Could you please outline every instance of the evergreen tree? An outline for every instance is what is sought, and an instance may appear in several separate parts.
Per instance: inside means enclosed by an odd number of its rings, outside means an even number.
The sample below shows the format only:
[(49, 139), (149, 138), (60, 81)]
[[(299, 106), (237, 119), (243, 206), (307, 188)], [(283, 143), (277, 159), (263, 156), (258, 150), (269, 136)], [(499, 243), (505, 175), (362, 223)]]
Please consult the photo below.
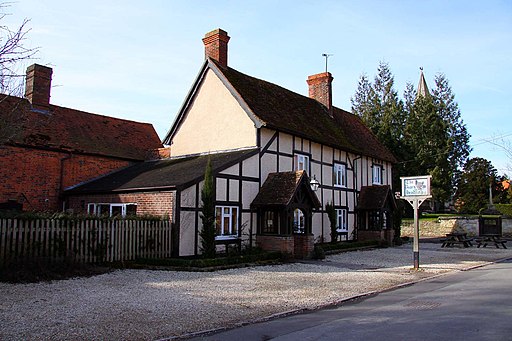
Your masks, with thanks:
[(446, 124), (448, 143), (448, 151), (447, 157), (450, 169), (452, 170), (452, 180), (451, 184), (453, 188), (460, 177), (460, 171), (468, 159), (471, 149), (469, 142), (470, 135), (461, 117), (460, 111), (454, 95), (444, 74), (438, 74), (435, 78), (436, 87), (433, 93), (434, 103), (439, 115)]
[[(369, 82), (368, 78), (363, 74), (360, 79), (356, 93), (351, 99), (352, 105), (352, 112), (361, 117), (363, 121), (377, 137), (398, 159), (402, 159), (405, 155), (402, 147), (406, 117), (403, 106), (403, 102), (399, 98), (398, 94), (394, 88), (394, 78), (388, 64), (384, 62), (379, 63), (378, 71), (373, 84)], [(400, 176), (404, 175), (401, 168), (393, 172), (393, 187), (397, 189), (400, 185)]]
[(337, 220), (336, 209), (335, 209), (333, 204), (328, 202), (326, 205), (326, 212), (330, 223), (330, 227), (331, 243), (336, 243), (337, 241)]
[(362, 74), (360, 77), (357, 90), (355, 94), (351, 99), (352, 107), (352, 112), (357, 115), (360, 116), (370, 130), (372, 130), (376, 135), (378, 127), (378, 120), (375, 114), (374, 101), (375, 94), (371, 84), (365, 74)]
[(351, 100), (353, 113), (360, 116), (365, 123), (385, 146), (396, 156), (399, 161), (393, 168), (393, 188), (400, 188), (400, 177), (404, 176), (423, 175), (428, 174), (432, 175), (432, 191), (435, 201), (441, 204), (451, 199), (463, 166), (467, 159), (471, 150), (469, 146), (469, 135), (446, 77), (442, 74), (436, 76), (435, 81), (436, 87), (432, 94), (423, 92), (419, 95), (411, 83), (406, 84), (403, 102), (394, 89), (394, 78), (387, 63), (380, 62), (376, 76), (372, 84), (365, 75), (361, 76), (356, 93)]
[[(487, 207), (489, 203), (489, 183), (493, 184), (497, 178), (497, 172), (492, 165), (491, 162), (485, 159), (476, 157), (467, 161), (464, 167), (464, 171), (461, 175), (458, 185), (456, 205), (457, 211), (468, 213), (479, 213), (479, 210)], [(495, 189), (496, 185), (491, 187)]]
[(215, 193), (213, 183), (213, 178), (211, 160), (208, 158), (205, 174), (203, 187), (201, 191), (201, 197), (202, 205), (201, 210), (202, 230), (200, 231), (201, 243), (201, 251), (204, 257), (209, 258), (214, 258), (216, 253), (215, 238), (216, 234), (215, 209)]

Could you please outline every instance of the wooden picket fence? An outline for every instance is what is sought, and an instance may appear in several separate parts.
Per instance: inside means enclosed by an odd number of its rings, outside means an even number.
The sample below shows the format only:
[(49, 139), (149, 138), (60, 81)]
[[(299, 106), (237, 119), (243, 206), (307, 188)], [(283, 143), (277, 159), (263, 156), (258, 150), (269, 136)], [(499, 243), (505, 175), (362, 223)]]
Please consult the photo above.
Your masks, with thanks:
[(65, 259), (83, 263), (112, 262), (133, 260), (137, 258), (166, 258), (171, 256), (171, 222), (167, 220), (158, 221), (146, 220), (101, 220), (97, 219), (83, 220), (61, 219), (36, 219), (32, 220), (12, 219), (0, 219), (0, 267), (5, 265), (10, 261), (20, 259), (26, 260), (35, 259), (44, 259), (48, 261), (60, 261)]

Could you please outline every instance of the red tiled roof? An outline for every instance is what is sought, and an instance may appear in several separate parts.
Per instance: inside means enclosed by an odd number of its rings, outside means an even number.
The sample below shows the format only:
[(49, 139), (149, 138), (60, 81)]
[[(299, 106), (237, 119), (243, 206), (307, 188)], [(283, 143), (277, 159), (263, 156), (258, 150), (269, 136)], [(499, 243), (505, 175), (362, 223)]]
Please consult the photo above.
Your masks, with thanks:
[(291, 91), (274, 84), (247, 75), (228, 67), (224, 68), (210, 60), (220, 71), (237, 91), (253, 112), (267, 127), (307, 138), (313, 141), (358, 154), (374, 157), (385, 161), (396, 162), (394, 155), (378, 141), (376, 137), (365, 125), (359, 117), (341, 109), (333, 106), (333, 118), (329, 114), (327, 108), (315, 100)]
[(31, 110), (31, 105), (27, 100), (12, 96), (2, 95), (0, 102), (0, 117), (6, 125), (13, 131), (7, 138), (8, 142), (21, 145), (62, 150), (79, 153), (94, 154), (136, 160), (144, 160), (150, 150), (163, 147), (161, 142), (152, 125), (148, 123), (143, 123), (89, 113), (59, 106), (51, 105), (49, 112)]

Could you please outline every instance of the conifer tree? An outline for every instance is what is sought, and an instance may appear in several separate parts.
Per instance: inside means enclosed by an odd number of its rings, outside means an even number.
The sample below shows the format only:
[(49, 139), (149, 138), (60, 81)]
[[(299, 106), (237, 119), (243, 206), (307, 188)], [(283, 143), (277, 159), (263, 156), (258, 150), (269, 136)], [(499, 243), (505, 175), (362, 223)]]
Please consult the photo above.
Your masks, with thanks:
[(336, 210), (334, 207), (333, 203), (328, 202), (326, 205), (326, 212), (330, 223), (330, 227), (331, 243), (336, 243), (337, 241), (337, 221)]
[(445, 76), (441, 74), (436, 76), (435, 81), (436, 87), (432, 94), (418, 95), (412, 84), (408, 83), (404, 92), (403, 102), (394, 89), (394, 78), (387, 63), (380, 62), (373, 85), (365, 75), (361, 76), (356, 93), (352, 99), (352, 110), (354, 114), (359, 115), (362, 119), (378, 138), (398, 159), (399, 163), (394, 166), (393, 173), (393, 188), (400, 188), (400, 177), (429, 174), (433, 176), (432, 183), (432, 191), (435, 200), (440, 203), (448, 201), (452, 196), (463, 165), (466, 161), (471, 150), (469, 146), (469, 134), (463, 121), (452, 91)]
[(216, 253), (215, 240), (216, 233), (215, 210), (215, 195), (213, 183), (213, 179), (211, 159), (208, 159), (207, 165), (205, 171), (204, 183), (201, 192), (201, 197), (202, 205), (201, 210), (202, 230), (200, 231), (201, 243), (201, 251), (204, 257), (209, 258), (214, 258)]

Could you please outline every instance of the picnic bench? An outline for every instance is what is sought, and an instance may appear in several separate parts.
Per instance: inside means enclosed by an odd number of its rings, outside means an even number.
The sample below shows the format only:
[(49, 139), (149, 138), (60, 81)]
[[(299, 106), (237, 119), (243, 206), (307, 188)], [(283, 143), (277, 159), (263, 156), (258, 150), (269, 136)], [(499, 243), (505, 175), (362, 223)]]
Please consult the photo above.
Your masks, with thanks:
[(452, 247), (456, 245), (465, 247), (470, 247), (474, 244), (472, 244), (473, 239), (467, 237), (467, 233), (448, 233), (450, 234), (446, 234), (446, 238), (442, 240), (442, 244), (441, 247)]
[(500, 248), (500, 246), (505, 249), (507, 248), (505, 244), (506, 244), (507, 240), (500, 237), (502, 236), (498, 234), (483, 234), (485, 235), (480, 235), (480, 238), (475, 239), (475, 240), (477, 244), (477, 248), (484, 247), (485, 247), (489, 244), (494, 244), (496, 248)]

